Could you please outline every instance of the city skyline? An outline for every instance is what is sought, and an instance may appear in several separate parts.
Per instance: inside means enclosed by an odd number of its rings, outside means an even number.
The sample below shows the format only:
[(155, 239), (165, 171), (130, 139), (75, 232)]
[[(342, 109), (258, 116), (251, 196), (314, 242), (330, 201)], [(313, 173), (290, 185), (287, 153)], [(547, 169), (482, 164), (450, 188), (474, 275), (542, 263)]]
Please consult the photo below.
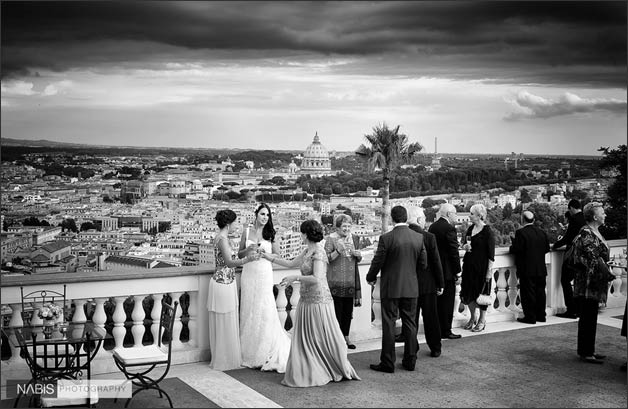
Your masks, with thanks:
[(317, 131), (327, 150), (354, 151), (375, 126), (385, 121), (424, 146), (424, 152), (434, 152), (434, 138), (438, 138), (438, 152), (597, 155), (598, 147), (626, 144), (626, 2), (296, 2), (15, 2), (2, 2), (2, 136), (8, 138), (105, 145), (294, 150), (304, 150)]

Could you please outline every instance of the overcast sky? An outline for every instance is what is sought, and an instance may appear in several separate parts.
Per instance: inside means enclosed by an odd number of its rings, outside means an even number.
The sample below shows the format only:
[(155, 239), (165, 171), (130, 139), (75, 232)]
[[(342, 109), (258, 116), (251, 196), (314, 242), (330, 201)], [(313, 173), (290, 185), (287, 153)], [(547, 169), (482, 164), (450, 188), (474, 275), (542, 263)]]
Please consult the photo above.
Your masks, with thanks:
[(401, 131), (433, 153), (436, 136), (439, 152), (597, 154), (597, 148), (627, 143), (627, 14), (625, 1), (483, 2), (459, 1), (357, 2), (216, 2), (212, 1), (36, 2), (1, 1), (1, 137), (115, 145), (215, 148), (306, 149), (316, 132), (329, 150), (355, 150), (377, 124), (401, 125)]

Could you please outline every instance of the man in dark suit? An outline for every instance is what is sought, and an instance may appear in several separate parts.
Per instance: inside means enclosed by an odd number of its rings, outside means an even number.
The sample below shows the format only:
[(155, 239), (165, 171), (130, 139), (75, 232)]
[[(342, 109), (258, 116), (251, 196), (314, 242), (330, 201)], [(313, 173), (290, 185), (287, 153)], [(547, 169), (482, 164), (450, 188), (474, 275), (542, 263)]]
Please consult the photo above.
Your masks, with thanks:
[(418, 280), (419, 286), (419, 292), (416, 316), (417, 327), (418, 327), (419, 315), (422, 314), (423, 318), (424, 331), (427, 345), (430, 349), (432, 357), (439, 357), (442, 351), (441, 336), (437, 306), (437, 297), (443, 293), (444, 282), (443, 273), (435, 236), (424, 229), (426, 219), (423, 209), (418, 207), (411, 207), (408, 212), (409, 216), (409, 228), (423, 235), (424, 243), (427, 254), (427, 260), (428, 268), (419, 272)]
[[(585, 224), (584, 216), (582, 212), (580, 202), (573, 198), (568, 204), (568, 210), (571, 216), (569, 222), (567, 230), (562, 238), (553, 244), (552, 250), (556, 250), (566, 244), (566, 250), (571, 247), (573, 240)], [(565, 305), (568, 309), (564, 312), (555, 315), (562, 318), (570, 318), (574, 319), (578, 317), (577, 309), (575, 304), (571, 282), (574, 278), (574, 273), (572, 269), (566, 268), (564, 264), (561, 269), (561, 282), (564, 298)]]
[(524, 317), (516, 320), (522, 323), (533, 324), (546, 321), (546, 295), (545, 291), (547, 271), (545, 261), (545, 255), (550, 249), (549, 239), (545, 231), (534, 225), (535, 217), (533, 213), (527, 210), (522, 213), (523, 226), (516, 231), (510, 250), (515, 256), (515, 263), (520, 285), (520, 294)]
[(452, 333), (451, 328), (454, 311), (454, 304), (456, 287), (455, 284), (457, 279), (461, 273), (461, 266), (459, 252), (459, 246), (456, 229), (454, 226), (456, 214), (456, 208), (447, 202), (441, 205), (437, 215), (437, 220), (429, 226), (428, 231), (435, 235), (444, 278), (444, 284), (443, 293), (437, 299), (437, 306), (441, 336), (444, 339), (460, 339), (461, 335)]
[(377, 249), (371, 263), (366, 279), (369, 284), (375, 285), (378, 274), (381, 270), (380, 283), (382, 326), (382, 346), (379, 364), (371, 364), (370, 368), (377, 371), (394, 373), (395, 351), (395, 321), (397, 316), (401, 316), (402, 326), (402, 333), (405, 339), (402, 366), (407, 370), (414, 371), (416, 360), (416, 355), (418, 348), (416, 318), (417, 298), (419, 294), (418, 281), (419, 271), (427, 269), (427, 255), (423, 241), (423, 236), (409, 229), (407, 222), (407, 210), (402, 206), (394, 206), (391, 211), (391, 217), (395, 225), (392, 230), (380, 236)]

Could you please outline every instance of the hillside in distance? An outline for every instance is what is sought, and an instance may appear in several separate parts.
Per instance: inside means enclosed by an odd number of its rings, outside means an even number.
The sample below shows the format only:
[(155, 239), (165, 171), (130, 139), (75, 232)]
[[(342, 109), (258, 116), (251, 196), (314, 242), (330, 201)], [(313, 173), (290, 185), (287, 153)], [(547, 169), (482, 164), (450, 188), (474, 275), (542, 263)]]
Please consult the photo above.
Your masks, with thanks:
[[(130, 146), (76, 143), (52, 141), (44, 139), (34, 140), (29, 140), (9, 138), (3, 137), (0, 141), (0, 147), (12, 150), (38, 152), (50, 150), (55, 151), (60, 151), (69, 150), (77, 154), (81, 153), (107, 151), (112, 155), (126, 155), (130, 156), (134, 154), (145, 155), (159, 154), (172, 155), (201, 154), (218, 155), (232, 155), (240, 152), (251, 151), (255, 149), (231, 148), (214, 149), (209, 148), (169, 147), (152, 147)], [(274, 149), (273, 151), (279, 152), (296, 153), (295, 151)]]

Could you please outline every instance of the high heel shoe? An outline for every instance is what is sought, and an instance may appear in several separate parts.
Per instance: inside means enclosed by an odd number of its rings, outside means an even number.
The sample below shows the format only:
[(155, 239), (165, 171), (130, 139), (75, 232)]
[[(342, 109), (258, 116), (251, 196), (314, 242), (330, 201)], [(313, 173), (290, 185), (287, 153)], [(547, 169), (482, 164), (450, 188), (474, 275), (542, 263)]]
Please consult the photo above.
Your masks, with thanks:
[(485, 320), (484, 322), (478, 322), (475, 326), (471, 331), (474, 332), (480, 332), (484, 330), (486, 325), (486, 324)]
[(474, 326), (476, 324), (474, 320), (472, 319), (470, 319), (467, 324), (462, 328), (466, 330), (471, 330)]

